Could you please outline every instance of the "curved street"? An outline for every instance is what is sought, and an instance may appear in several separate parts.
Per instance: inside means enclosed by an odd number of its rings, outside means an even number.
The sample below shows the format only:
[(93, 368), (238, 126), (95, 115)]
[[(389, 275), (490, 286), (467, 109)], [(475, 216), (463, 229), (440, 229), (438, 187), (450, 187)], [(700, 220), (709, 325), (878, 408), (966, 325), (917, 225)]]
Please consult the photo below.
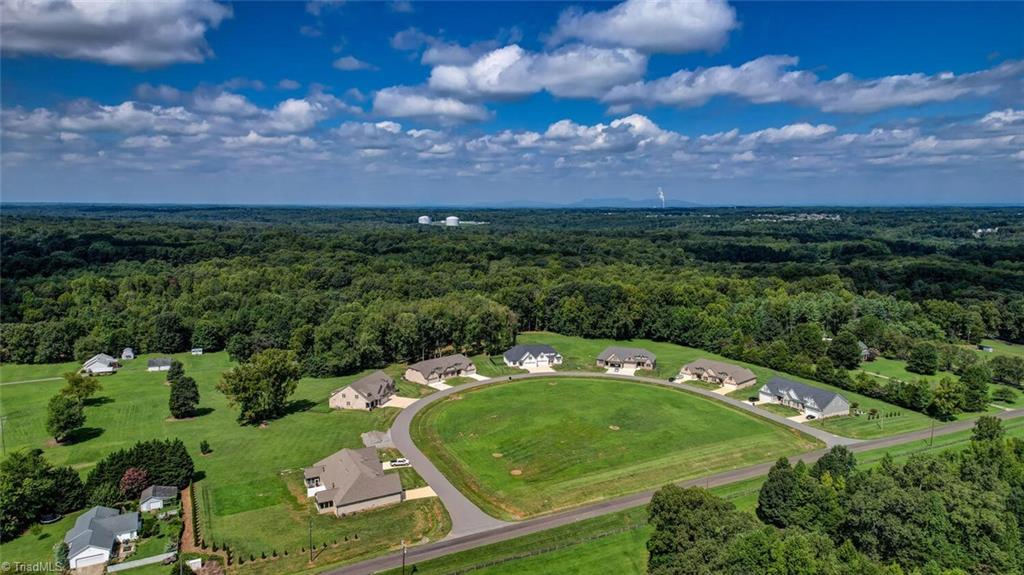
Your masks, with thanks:
[[(419, 399), (399, 414), (391, 428), (391, 436), (395, 445), (440, 497), (452, 520), (452, 530), (443, 540), (409, 548), (406, 554), (407, 563), (422, 561), (542, 531), (563, 525), (646, 504), (657, 489), (652, 489), (583, 506), (558, 513), (516, 522), (503, 521), (486, 514), (454, 486), (413, 442), (409, 427), (415, 415), (432, 403), (454, 394), (497, 382), (556, 377), (577, 377), (602, 378), (644, 382), (683, 390), (726, 403), (734, 407), (810, 435), (824, 442), (829, 447), (793, 456), (789, 460), (813, 463), (833, 445), (847, 445), (853, 452), (889, 447), (973, 428), (974, 420), (957, 421), (927, 429), (871, 440), (858, 440), (837, 436), (820, 429), (791, 421), (786, 418), (757, 408), (749, 404), (691, 385), (648, 377), (585, 372), (558, 372), (538, 374), (519, 374), (466, 383)], [(713, 487), (764, 476), (775, 462), (772, 461), (680, 482), (683, 487)], [(402, 552), (396, 552), (324, 572), (333, 575), (367, 574), (402, 566)], [(1024, 408), (994, 413), (997, 418), (1005, 420), (1024, 417)]]

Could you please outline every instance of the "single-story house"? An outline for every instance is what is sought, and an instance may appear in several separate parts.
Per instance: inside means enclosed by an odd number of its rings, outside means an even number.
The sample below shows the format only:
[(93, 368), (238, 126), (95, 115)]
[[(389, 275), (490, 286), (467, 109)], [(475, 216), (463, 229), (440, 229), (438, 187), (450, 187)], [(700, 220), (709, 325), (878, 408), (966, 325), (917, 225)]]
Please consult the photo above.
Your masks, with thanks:
[(512, 367), (534, 367), (556, 365), (561, 364), (563, 360), (562, 355), (557, 352), (552, 346), (544, 344), (519, 344), (504, 352), (503, 356), (505, 364)]
[(315, 497), (318, 513), (333, 513), (339, 516), (363, 510), (402, 502), (405, 496), (398, 473), (385, 473), (374, 447), (357, 449), (342, 449), (303, 471), (308, 497)]
[(407, 369), (404, 376), (406, 380), (425, 385), (437, 383), (449, 378), (476, 374), (476, 368), (470, 359), (461, 354), (455, 354), (421, 361), (411, 365)]
[(106, 354), (100, 353), (87, 360), (82, 366), (81, 371), (89, 375), (103, 375), (115, 373), (120, 366), (116, 359)]
[(122, 350), (121, 356), (121, 360), (131, 360), (135, 359), (135, 354), (133, 348), (127, 347)]
[(759, 389), (759, 402), (776, 403), (795, 408), (805, 415), (812, 416), (817, 419), (836, 416), (849, 415), (850, 407), (849, 401), (840, 394), (820, 388), (778, 377), (773, 377), (769, 382)]
[(332, 409), (352, 409), (369, 411), (384, 404), (394, 395), (396, 388), (394, 380), (382, 371), (377, 371), (335, 391), (330, 396), (329, 404)]
[(64, 541), (68, 546), (68, 566), (73, 569), (107, 563), (110, 559), (116, 542), (123, 542), (137, 539), (141, 524), (139, 512), (123, 513), (109, 507), (97, 506), (87, 511), (77, 518), (72, 529), (66, 533)]
[(732, 389), (739, 389), (754, 384), (756, 380), (756, 376), (751, 370), (735, 365), (708, 359), (699, 359), (682, 367), (679, 375), (679, 379), (696, 379)]
[(143, 490), (140, 496), (140, 511), (151, 511), (164, 508), (164, 501), (172, 501), (178, 498), (178, 487), (153, 485)]
[(153, 372), (160, 371), (169, 371), (171, 366), (172, 360), (171, 358), (155, 358), (147, 361), (147, 371)]
[(192, 348), (190, 353), (192, 354), (190, 355), (203, 355), (205, 349), (201, 348)]
[(611, 346), (602, 351), (597, 357), (597, 366), (607, 368), (620, 368), (653, 369), (656, 367), (656, 355), (646, 349)]

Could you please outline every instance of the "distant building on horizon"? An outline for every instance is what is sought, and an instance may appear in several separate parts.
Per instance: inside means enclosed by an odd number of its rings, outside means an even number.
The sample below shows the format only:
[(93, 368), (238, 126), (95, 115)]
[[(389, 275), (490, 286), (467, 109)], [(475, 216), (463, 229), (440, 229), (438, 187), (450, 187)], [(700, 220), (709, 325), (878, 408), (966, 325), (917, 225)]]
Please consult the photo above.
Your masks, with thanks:
[(418, 224), (428, 225), (432, 223), (432, 220), (430, 216), (425, 215), (418, 217)]
[(448, 216), (445, 220), (445, 225), (449, 227), (458, 227), (460, 223), (459, 217), (453, 216)]

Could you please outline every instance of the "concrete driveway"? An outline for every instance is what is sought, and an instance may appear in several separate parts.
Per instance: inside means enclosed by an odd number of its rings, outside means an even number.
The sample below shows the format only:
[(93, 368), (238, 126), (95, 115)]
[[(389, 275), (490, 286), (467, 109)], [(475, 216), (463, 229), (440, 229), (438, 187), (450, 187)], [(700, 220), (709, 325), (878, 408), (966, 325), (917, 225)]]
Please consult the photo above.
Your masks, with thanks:
[(389, 401), (382, 405), (382, 407), (392, 407), (396, 408), (403, 409), (407, 407), (417, 400), (419, 398), (410, 398), (397, 396), (393, 396)]
[(615, 375), (628, 376), (634, 376), (637, 371), (635, 367), (622, 367), (620, 368), (608, 368), (606, 371), (607, 374)]
[(453, 386), (448, 385), (443, 382), (438, 382), (429, 384), (427, 386), (439, 391), (444, 391), (451, 388)]
[(486, 381), (490, 379), (489, 377), (478, 374), (470, 374), (466, 376), (477, 381)]
[(806, 423), (808, 420), (805, 414), (800, 414), (795, 416), (791, 416), (787, 418), (788, 420), (793, 421), (797, 423)]
[(430, 486), (411, 489), (405, 491), (405, 501), (432, 497), (437, 497), (437, 495)]
[(525, 366), (524, 368), (528, 373), (535, 374), (551, 373), (555, 373), (555, 371), (552, 367), (548, 365), (542, 366)]

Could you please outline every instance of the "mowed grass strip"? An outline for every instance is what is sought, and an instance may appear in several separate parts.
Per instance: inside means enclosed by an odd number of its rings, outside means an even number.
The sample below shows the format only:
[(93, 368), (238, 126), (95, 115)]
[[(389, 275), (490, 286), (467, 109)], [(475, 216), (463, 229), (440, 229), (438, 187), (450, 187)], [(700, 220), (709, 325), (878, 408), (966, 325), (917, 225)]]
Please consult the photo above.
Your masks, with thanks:
[(457, 486), (486, 511), (498, 517), (518, 519), (547, 513), (676, 481), (743, 466), (820, 447), (821, 443), (791, 430), (729, 408), (714, 401), (675, 390), (635, 382), (556, 377), (497, 384), (460, 394), (432, 405), (418, 415), (413, 424), (414, 440)]

